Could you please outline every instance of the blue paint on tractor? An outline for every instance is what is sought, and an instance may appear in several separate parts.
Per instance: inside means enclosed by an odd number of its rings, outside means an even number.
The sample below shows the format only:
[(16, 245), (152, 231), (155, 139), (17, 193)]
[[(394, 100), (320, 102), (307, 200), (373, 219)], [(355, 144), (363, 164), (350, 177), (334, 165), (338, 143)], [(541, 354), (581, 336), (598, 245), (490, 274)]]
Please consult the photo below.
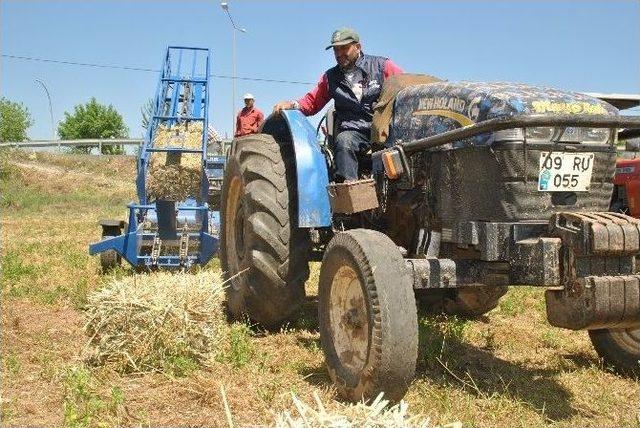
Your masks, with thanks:
[(331, 213), (327, 188), (329, 181), (327, 164), (317, 139), (316, 131), (307, 118), (298, 110), (286, 110), (281, 112), (286, 120), (294, 147), (296, 164), (298, 205), (298, 226), (303, 228), (322, 227), (327, 227), (331, 225)]

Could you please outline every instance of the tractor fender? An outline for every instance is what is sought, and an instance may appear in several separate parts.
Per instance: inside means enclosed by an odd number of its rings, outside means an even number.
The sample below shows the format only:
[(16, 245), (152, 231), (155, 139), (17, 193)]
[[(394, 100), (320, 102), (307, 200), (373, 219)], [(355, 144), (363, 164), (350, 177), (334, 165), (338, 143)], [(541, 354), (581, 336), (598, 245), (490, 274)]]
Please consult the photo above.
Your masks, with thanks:
[(291, 143), (294, 149), (297, 181), (298, 226), (303, 228), (322, 227), (327, 227), (331, 225), (331, 213), (327, 188), (329, 182), (327, 164), (318, 142), (315, 129), (306, 117), (298, 110), (284, 110), (279, 114), (273, 114), (268, 117), (262, 127), (262, 133), (269, 134), (281, 144)]

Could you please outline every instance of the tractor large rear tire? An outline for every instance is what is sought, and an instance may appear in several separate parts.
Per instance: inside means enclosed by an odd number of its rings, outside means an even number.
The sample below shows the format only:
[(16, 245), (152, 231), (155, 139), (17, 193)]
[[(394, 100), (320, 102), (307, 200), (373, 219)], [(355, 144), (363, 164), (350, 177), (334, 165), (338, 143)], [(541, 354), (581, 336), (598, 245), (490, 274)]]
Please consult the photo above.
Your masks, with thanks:
[(309, 236), (307, 231), (297, 228), (296, 179), (292, 148), (287, 145), (279, 145), (271, 135), (255, 134), (236, 139), (226, 165), (222, 191), (221, 212), (221, 236), (220, 259), (225, 278), (230, 282), (226, 289), (227, 309), (232, 318), (239, 319), (246, 316), (266, 327), (276, 327), (294, 314), (303, 302), (305, 297), (304, 285), (309, 275), (308, 259), (309, 255)]
[(611, 366), (617, 371), (623, 374), (628, 374), (634, 376), (640, 376), (640, 328), (634, 329), (611, 329), (589, 330), (589, 336), (596, 351), (606, 364)]
[(321, 342), (330, 376), (339, 392), (346, 399), (354, 401), (373, 398), (383, 391), (387, 399), (397, 401), (404, 396), (415, 373), (418, 345), (417, 313), (411, 279), (401, 253), (391, 239), (377, 231), (362, 229), (355, 229), (337, 234), (330, 242), (325, 253), (320, 271), (318, 312)]

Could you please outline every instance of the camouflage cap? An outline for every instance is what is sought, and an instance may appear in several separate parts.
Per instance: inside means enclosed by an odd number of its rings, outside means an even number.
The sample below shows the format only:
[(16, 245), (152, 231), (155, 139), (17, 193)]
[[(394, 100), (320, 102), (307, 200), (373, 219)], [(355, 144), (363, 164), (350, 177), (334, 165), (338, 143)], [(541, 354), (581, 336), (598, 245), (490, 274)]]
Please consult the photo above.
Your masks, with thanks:
[(359, 36), (357, 32), (353, 29), (345, 27), (342, 27), (333, 32), (331, 39), (331, 44), (325, 48), (326, 50), (330, 49), (335, 46), (345, 45), (356, 42), (359, 42)]

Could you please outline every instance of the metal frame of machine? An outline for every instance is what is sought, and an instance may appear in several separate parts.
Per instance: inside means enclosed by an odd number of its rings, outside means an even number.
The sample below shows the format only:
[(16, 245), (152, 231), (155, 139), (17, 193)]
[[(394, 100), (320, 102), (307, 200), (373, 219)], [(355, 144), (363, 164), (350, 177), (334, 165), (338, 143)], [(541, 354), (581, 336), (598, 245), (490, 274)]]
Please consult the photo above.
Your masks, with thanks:
[[(114, 230), (113, 221), (101, 221), (104, 240), (89, 246), (90, 254), (117, 254), (136, 267), (178, 268), (207, 263), (218, 250), (218, 239), (215, 233), (219, 216), (208, 208), (209, 188), (207, 146), (210, 60), (208, 48), (169, 46), (165, 55), (156, 93), (153, 114), (137, 162), (138, 171), (136, 181), (139, 202), (128, 204), (129, 217), (125, 233), (121, 235), (122, 221)], [(146, 186), (152, 154), (158, 152), (180, 156), (184, 153), (201, 153), (202, 169), (200, 194), (182, 201), (150, 201)], [(197, 149), (181, 147), (154, 147), (154, 137), (159, 126), (202, 121), (203, 127), (201, 148)], [(117, 260), (113, 256), (108, 260)]]

